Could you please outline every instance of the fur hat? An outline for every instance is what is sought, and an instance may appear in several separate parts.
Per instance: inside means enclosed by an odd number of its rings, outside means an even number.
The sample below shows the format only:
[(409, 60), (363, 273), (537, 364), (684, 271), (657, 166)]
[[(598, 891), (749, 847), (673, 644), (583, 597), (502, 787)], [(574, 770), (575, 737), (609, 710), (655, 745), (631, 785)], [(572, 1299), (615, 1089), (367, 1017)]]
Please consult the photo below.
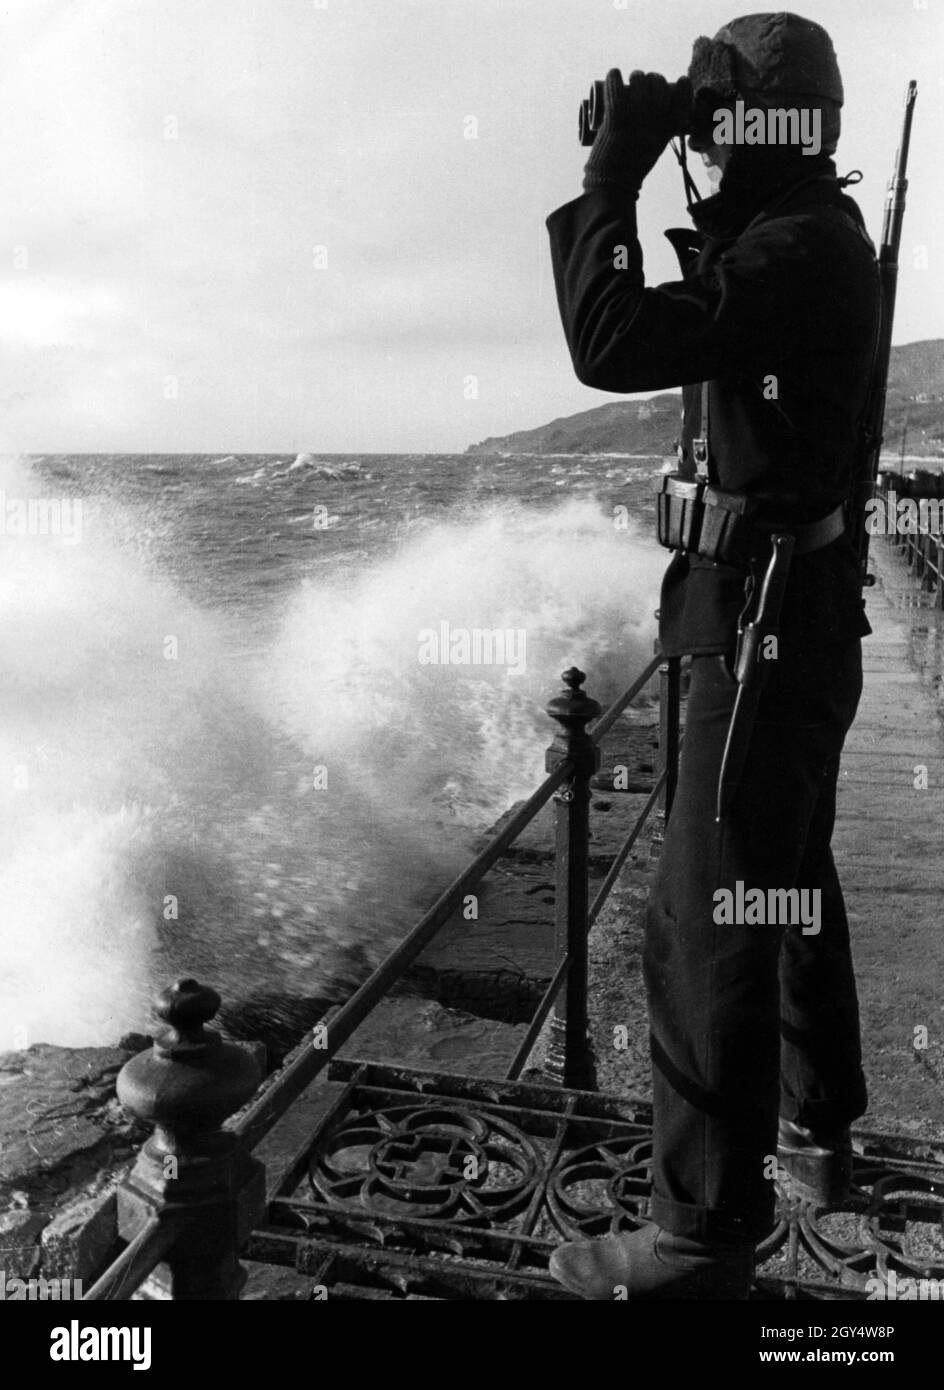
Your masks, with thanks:
[(822, 112), (822, 144), (827, 153), (834, 150), (840, 133), (840, 110), (845, 96), (835, 52), (829, 35), (819, 24), (785, 11), (743, 16), (723, 26), (712, 40), (702, 36), (695, 41), (689, 73), (695, 103), (703, 108), (719, 98), (723, 103), (740, 98), (755, 106), (818, 107)]
[(844, 97), (842, 82), (834, 49), (828, 33), (816, 23), (786, 12), (744, 16), (722, 27), (713, 39), (702, 37), (696, 40), (689, 75), (695, 94), (702, 87), (710, 88), (720, 96), (731, 98), (778, 97), (785, 94), (830, 100), (842, 105)]

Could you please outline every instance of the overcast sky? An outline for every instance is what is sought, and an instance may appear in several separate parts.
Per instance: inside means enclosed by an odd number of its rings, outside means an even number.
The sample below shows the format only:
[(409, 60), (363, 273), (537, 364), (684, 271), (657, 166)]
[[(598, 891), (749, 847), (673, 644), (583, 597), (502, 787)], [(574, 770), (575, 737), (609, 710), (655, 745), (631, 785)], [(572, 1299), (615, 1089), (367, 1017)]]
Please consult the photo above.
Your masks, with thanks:
[[(545, 215), (579, 192), (584, 153), (576, 141), (576, 108), (591, 79), (616, 66), (683, 74), (695, 39), (744, 11), (712, 0), (144, 0), (0, 0), (0, 449), (26, 451), (461, 451), (468, 443), (612, 400), (575, 382), (558, 323), (547, 252)], [(944, 21), (942, 0), (810, 0), (799, 10), (832, 32), (847, 90), (838, 169), (862, 168), (867, 178), (857, 195), (877, 239), (907, 78), (920, 81), (894, 341), (944, 336)], [(648, 279), (655, 284), (677, 273), (661, 229), (687, 223), (677, 166), (668, 152), (643, 189), (641, 223)]]

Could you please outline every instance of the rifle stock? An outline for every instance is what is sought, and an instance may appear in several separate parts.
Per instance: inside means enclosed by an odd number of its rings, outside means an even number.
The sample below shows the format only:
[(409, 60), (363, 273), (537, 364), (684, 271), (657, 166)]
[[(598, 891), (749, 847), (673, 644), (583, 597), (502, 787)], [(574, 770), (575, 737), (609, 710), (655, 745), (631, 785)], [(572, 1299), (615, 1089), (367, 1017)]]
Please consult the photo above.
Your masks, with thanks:
[(859, 464), (856, 470), (851, 498), (848, 531), (856, 550), (862, 587), (867, 587), (875, 581), (868, 573), (869, 533), (866, 524), (866, 506), (874, 495), (882, 443), (898, 272), (898, 259), (908, 183), (906, 174), (917, 85), (912, 79), (906, 91), (902, 134), (895, 161), (894, 171), (887, 188), (881, 242), (878, 257), (878, 268), (881, 290), (881, 317), (863, 419)]

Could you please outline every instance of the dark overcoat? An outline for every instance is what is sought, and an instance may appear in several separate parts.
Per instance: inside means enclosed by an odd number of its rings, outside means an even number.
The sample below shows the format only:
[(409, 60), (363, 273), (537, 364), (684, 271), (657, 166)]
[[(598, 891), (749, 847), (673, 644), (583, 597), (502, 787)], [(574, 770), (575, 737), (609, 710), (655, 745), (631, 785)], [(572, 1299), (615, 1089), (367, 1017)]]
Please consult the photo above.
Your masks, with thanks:
[[(633, 196), (613, 187), (594, 188), (551, 214), (547, 221), (560, 312), (576, 375), (585, 384), (603, 391), (629, 393), (683, 387), (680, 469), (694, 473), (691, 440), (700, 433), (701, 381), (708, 381), (710, 476), (720, 487), (754, 497), (762, 517), (785, 524), (817, 520), (845, 500), (850, 488), (879, 315), (880, 293), (875, 254), (857, 204), (844, 193), (831, 158), (798, 156), (788, 163), (743, 161), (739, 177), (725, 173), (720, 192), (692, 209), (695, 228), (667, 232), (680, 258), (683, 279), (646, 287)], [(861, 603), (856, 558), (845, 535), (823, 549), (794, 559), (781, 620), (781, 653), (815, 653), (870, 632)], [(746, 590), (743, 571), (676, 554), (663, 581), (660, 634), (666, 654), (723, 652), (732, 649)]]

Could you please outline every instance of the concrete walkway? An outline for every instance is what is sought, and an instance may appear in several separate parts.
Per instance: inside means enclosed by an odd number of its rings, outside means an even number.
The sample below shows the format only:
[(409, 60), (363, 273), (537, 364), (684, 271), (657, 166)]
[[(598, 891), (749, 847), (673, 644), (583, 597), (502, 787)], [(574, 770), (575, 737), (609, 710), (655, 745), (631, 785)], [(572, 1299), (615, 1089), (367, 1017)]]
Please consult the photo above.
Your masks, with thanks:
[(840, 782), (834, 852), (847, 899), (859, 985), (864, 1052), (871, 1104), (863, 1124), (929, 1136), (944, 1133), (944, 741), (939, 713), (937, 672), (943, 616), (917, 605), (917, 587), (885, 540), (872, 545), (872, 569), (879, 581), (869, 594), (867, 610), (874, 634), (864, 642), (865, 686), (857, 720), (846, 742)]

